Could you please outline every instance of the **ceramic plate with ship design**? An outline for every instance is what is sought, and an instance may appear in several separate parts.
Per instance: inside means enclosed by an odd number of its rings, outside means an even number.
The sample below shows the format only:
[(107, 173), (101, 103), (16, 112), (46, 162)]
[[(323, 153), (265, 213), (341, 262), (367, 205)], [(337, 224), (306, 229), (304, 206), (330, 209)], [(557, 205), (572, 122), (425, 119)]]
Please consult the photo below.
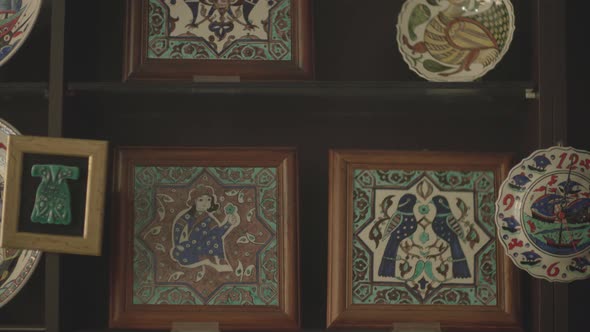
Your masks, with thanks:
[(426, 80), (444, 82), (473, 81), (483, 76), (499, 63), (509, 48), (515, 28), (515, 19), (513, 7), (509, 0), (407, 0), (400, 13), (397, 28), (397, 40), (399, 49), (411, 69)]
[(32, 30), (41, 8), (41, 0), (0, 0), (0, 66), (7, 62), (16, 52), (22, 45)]
[(496, 221), (499, 235), (509, 255), (515, 264), (535, 277), (552, 281), (567, 282), (590, 277), (590, 153), (572, 148), (555, 147), (545, 150), (537, 151), (514, 168), (503, 185), (497, 203)]
[[(0, 248), (0, 308), (7, 303), (15, 296), (26, 283), (36, 267), (41, 257), (41, 252), (32, 250), (21, 250), (5, 248)], [(2, 198), (4, 186), (4, 176), (6, 164), (6, 157), (7, 135), (19, 135), (18, 131), (0, 118), (0, 211), (2, 207)]]

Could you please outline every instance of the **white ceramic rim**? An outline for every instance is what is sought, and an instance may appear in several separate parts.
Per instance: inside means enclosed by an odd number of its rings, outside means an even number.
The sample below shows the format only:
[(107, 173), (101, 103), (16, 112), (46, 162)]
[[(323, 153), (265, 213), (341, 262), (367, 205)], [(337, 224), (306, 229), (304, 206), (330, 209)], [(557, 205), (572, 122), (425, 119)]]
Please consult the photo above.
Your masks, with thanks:
[(479, 74), (471, 78), (467, 77), (460, 77), (456, 80), (449, 76), (447, 77), (439, 76), (430, 77), (421, 72), (413, 66), (409, 56), (403, 49), (402, 35), (401, 32), (401, 25), (403, 14), (408, 11), (409, 4), (418, 1), (416, 0), (406, 0), (398, 16), (398, 21), (396, 25), (398, 49), (409, 68), (419, 76), (428, 81), (437, 82), (472, 82), (486, 75), (487, 73), (495, 68), (497, 64), (501, 62), (504, 56), (508, 51), (512, 42), (515, 30), (516, 30), (514, 8), (510, 0), (502, 0), (506, 5), (508, 7), (511, 20), (511, 27), (509, 35), (504, 48), (500, 54), (497, 60), (487, 67)]
[[(18, 259), (25, 261), (23, 266), (26, 267), (27, 265), (26, 261), (33, 260), (33, 262), (29, 270), (24, 271), (24, 275), (22, 280), (20, 284), (12, 291), (8, 290), (8, 294), (6, 298), (2, 301), (0, 301), (0, 309), (2, 307), (13, 299), (27, 283), (29, 279), (34, 272), (38, 264), (41, 259), (42, 252), (37, 250), (22, 250)], [(1, 118), (0, 119), (0, 128), (5, 129), (9, 132), (14, 135), (20, 135), (20, 132), (10, 124)], [(16, 276), (12, 276), (16, 270), (12, 272), (9, 278), (13, 280), (16, 279), (23, 274), (23, 269), (21, 269)]]
[[(32, 20), (30, 26), (29, 24), (29, 29), (23, 32), (23, 37), (22, 35), (21, 40), (17, 46), (11, 50), (8, 54), (4, 59), (0, 60), (0, 67), (10, 60), (14, 56), (27, 40), (37, 21), (39, 14), (41, 10), (41, 4), (42, 4), (41, 0), (29, 0), (29, 4), (30, 3), (34, 5), (36, 2), (36, 7), (33, 8)], [(2, 125), (6, 125), (6, 122), (2, 122)], [(9, 127), (13, 130), (15, 128)]]
[(508, 244), (503, 240), (501, 232), (501, 220), (499, 220), (500, 202), (503, 196), (504, 189), (508, 184), (514, 172), (519, 172), (526, 162), (530, 161), (537, 155), (545, 153), (550, 153), (555, 150), (574, 152), (581, 154), (590, 155), (589, 151), (582, 150), (571, 147), (565, 147), (555, 146), (545, 149), (536, 150), (512, 168), (500, 187), (495, 205), (495, 217), (496, 229), (498, 238), (504, 247), (505, 253), (518, 268), (525, 271), (535, 278), (542, 279), (551, 282), (568, 283), (579, 280), (584, 280), (590, 278), (590, 272), (583, 276), (576, 278), (570, 278), (570, 276), (574, 274), (569, 274), (567, 279), (552, 278), (545, 275), (534, 274), (530, 269), (520, 264), (516, 259), (516, 258), (509, 254)]

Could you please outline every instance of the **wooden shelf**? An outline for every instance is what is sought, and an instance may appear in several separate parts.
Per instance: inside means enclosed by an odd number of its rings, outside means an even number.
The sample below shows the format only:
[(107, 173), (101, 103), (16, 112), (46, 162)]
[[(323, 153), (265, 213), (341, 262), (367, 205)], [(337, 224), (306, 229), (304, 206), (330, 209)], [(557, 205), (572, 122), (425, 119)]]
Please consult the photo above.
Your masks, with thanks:
[(47, 99), (48, 95), (48, 82), (0, 82), (0, 97), (7, 98), (5, 97), (20, 96), (41, 96)]
[(46, 331), (46, 328), (42, 326), (0, 326), (0, 332), (6, 331), (15, 332), (41, 332)]
[[(284, 146), (301, 146), (302, 234), (308, 244), (302, 248), (302, 259), (307, 262), (301, 273), (302, 321), (305, 332), (325, 331), (325, 260), (327, 256), (323, 243), (327, 229), (322, 222), (327, 216), (323, 199), (327, 196), (326, 149), (334, 147), (368, 147), (407, 149), (446, 149), (468, 151), (509, 151), (519, 154), (563, 140), (567, 126), (565, 122), (565, 3), (560, 1), (518, 0), (519, 25), (513, 46), (506, 58), (483, 82), (459, 83), (436, 83), (416, 80), (392, 44), (394, 29), (380, 30), (383, 18), (387, 19), (399, 10), (404, 0), (379, 1), (381, 18), (373, 17), (374, 7), (360, 6), (350, 0), (337, 11), (332, 10), (341, 0), (316, 2), (316, 60), (320, 81), (288, 82), (192, 83), (156, 82), (119, 82), (124, 6), (121, 0), (102, 1), (86, 15), (66, 15), (66, 1), (69, 14), (85, 10), (78, 1), (54, 0), (45, 3), (51, 12), (51, 29), (43, 32), (42, 38), (50, 38), (50, 73), (23, 79), (37, 82), (0, 82), (1, 115), (25, 132), (82, 138), (110, 139), (113, 144), (196, 145), (208, 142), (219, 145), (279, 143)], [(137, 332), (141, 330), (113, 330), (103, 327), (108, 324), (108, 256), (93, 259), (47, 254), (43, 277), (45, 288), (43, 302), (44, 326), (1, 327), (0, 331), (95, 332)], [(527, 332), (567, 331), (568, 306), (567, 288), (531, 279), (527, 275), (523, 292)], [(34, 50), (20, 64), (40, 59)], [(105, 29), (82, 29), (88, 25), (101, 26)], [(79, 279), (94, 287), (76, 284)], [(26, 317), (22, 323), (37, 324)], [(28, 314), (29, 306), (23, 306), (23, 314)]]
[[(381, 82), (369, 81), (350, 81), (346, 82), (324, 81), (279, 82), (203, 83), (182, 83), (172, 82), (154, 83), (132, 82), (125, 83), (115, 82), (72, 82), (67, 85), (67, 94), (71, 96), (84, 93), (122, 95), (145, 94), (172, 95), (276, 95), (287, 96), (372, 97), (415, 100), (416, 97), (453, 98), (461, 97), (474, 98), (500, 98), (527, 99), (527, 93), (534, 92), (534, 84), (530, 82), (519, 81), (511, 82), (478, 82), (458, 83), (406, 82), (385, 81)], [(49, 89), (48, 82), (6, 82), (0, 84), (0, 93), (1, 97), (38, 95), (47, 98)]]
[[(307, 329), (303, 328), (304, 329), (292, 330), (289, 331), (293, 332), (323, 332), (327, 331), (334, 332), (380, 332), (391, 331), (391, 329), (329, 329), (331, 330), (314, 328)], [(76, 330), (75, 332), (146, 332), (146, 330), (132, 329), (84, 329), (80, 330)], [(149, 332), (169, 332), (169, 330), (153, 330)], [(265, 330), (265, 332), (273, 332), (273, 330)], [(277, 330), (277, 332), (281, 332), (281, 330)], [(223, 329), (220, 331), (224, 331)]]
[(169, 82), (155, 83), (133, 82), (122, 83), (114, 82), (72, 82), (67, 85), (68, 94), (73, 95), (85, 93), (125, 95), (136, 94), (181, 95), (271, 95), (294, 96), (339, 97), (367, 97), (401, 99), (410, 99), (414, 100), (418, 97), (433, 98), (475, 98), (479, 99), (500, 98), (526, 99), (527, 91), (533, 91), (534, 85), (530, 82), (479, 82), (457, 83), (411, 82), (391, 82), (357, 81), (340, 82), (320, 81), (283, 82), (279, 82), (201, 83), (181, 83)]

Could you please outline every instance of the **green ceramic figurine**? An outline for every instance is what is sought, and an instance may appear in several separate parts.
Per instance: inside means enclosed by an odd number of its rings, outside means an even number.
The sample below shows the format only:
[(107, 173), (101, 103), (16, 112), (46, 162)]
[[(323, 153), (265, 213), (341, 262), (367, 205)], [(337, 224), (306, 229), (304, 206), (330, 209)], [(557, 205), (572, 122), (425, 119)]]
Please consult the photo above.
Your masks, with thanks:
[(79, 177), (79, 168), (59, 165), (34, 165), (31, 171), (31, 175), (35, 177), (41, 177), (41, 183), (37, 189), (35, 202), (31, 217), (33, 223), (49, 224), (68, 225), (71, 223), (71, 197), (68, 185), (67, 180), (77, 180)]

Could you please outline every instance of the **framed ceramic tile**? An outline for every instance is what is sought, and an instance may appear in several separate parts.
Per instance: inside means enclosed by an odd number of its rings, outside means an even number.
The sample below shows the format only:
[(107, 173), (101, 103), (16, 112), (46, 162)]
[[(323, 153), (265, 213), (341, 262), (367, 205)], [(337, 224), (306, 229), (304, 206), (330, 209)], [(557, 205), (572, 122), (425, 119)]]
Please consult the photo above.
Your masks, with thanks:
[(112, 269), (110, 326), (114, 328), (145, 328), (170, 329), (175, 322), (216, 323), (223, 329), (297, 328), (299, 324), (298, 294), (297, 214), (295, 152), (289, 149), (148, 148), (118, 149), (116, 185), (116, 221), (114, 229), (114, 252)]
[(313, 76), (310, 0), (127, 0), (126, 45), (124, 79), (156, 79), (193, 80), (200, 76), (231, 76), (246, 80), (261, 79), (307, 79)]
[(50, 252), (86, 255), (100, 255), (102, 247), (102, 234), (106, 180), (107, 142), (99, 141), (25, 136), (8, 136), (7, 166), (0, 238), (0, 246), (21, 249), (32, 249)]
[(520, 331), (518, 280), (515, 270), (502, 251), (497, 239), (494, 218), (494, 210), (497, 190), (508, 170), (510, 159), (506, 155), (373, 151), (331, 151), (330, 193), (328, 327), (389, 327), (399, 322), (439, 323), (448, 330), (491, 328)]

